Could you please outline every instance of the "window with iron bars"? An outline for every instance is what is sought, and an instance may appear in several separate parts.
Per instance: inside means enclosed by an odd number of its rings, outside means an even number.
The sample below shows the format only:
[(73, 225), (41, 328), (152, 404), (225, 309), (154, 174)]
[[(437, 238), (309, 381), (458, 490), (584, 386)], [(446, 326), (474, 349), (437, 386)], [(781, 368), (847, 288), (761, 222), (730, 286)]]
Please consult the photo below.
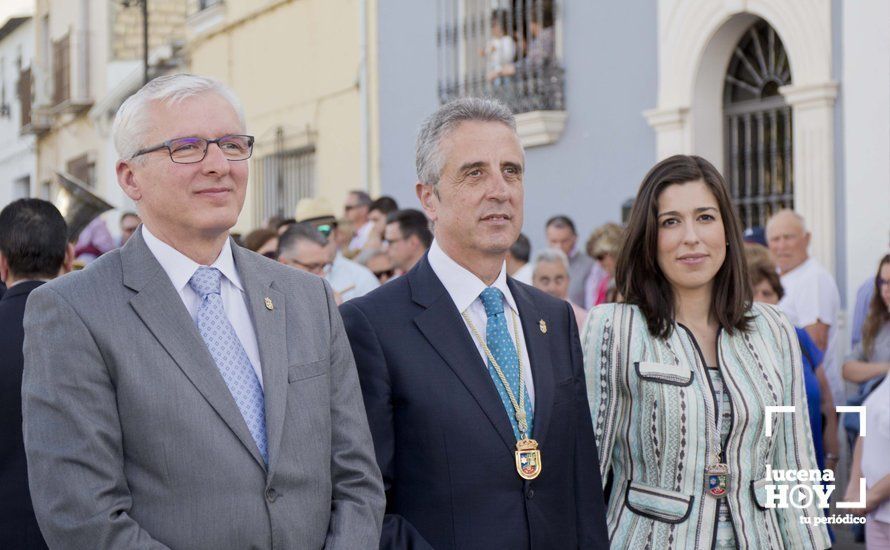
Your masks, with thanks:
[(558, 0), (437, 0), (438, 91), (440, 102), (444, 103), (456, 98), (468, 96), (497, 98), (504, 102), (516, 113), (544, 110), (564, 110), (564, 71), (559, 55)]
[(52, 43), (53, 97), (53, 104), (56, 105), (62, 103), (70, 98), (70, 34), (66, 35)]
[(794, 207), (793, 145), (792, 140), (792, 112), (779, 91), (780, 87), (792, 84), (791, 70), (786, 52), (779, 37), (773, 28), (762, 20), (753, 24), (742, 37), (734, 51), (726, 74), (724, 91), (725, 175), (743, 227), (765, 227), (768, 218), (780, 209)]
[(17, 95), (20, 105), (20, 127), (23, 128), (31, 124), (32, 91), (33, 83), (32, 85), (31, 67), (20, 70), (17, 86)]
[(297, 203), (300, 199), (313, 196), (315, 188), (315, 149), (313, 145), (301, 148), (282, 151), (271, 154), (256, 160), (254, 166), (255, 187), (259, 195), (257, 202), (257, 220), (266, 220), (273, 216), (292, 217)]

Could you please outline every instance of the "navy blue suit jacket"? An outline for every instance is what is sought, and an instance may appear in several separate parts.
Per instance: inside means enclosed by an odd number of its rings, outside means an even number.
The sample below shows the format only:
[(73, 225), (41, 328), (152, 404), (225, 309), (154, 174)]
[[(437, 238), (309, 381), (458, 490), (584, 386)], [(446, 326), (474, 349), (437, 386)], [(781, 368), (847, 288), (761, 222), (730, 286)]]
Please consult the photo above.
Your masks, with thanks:
[(28, 550), (46, 548), (35, 518), (29, 491), (22, 427), (22, 403), (21, 398), (23, 363), (23, 318), (27, 298), (31, 291), (44, 283), (38, 281), (23, 281), (8, 289), (0, 301), (0, 548)]
[[(424, 257), (409, 273), (341, 306), (341, 312), (355, 357), (378, 460), (388, 497), (381, 548), (490, 549), (546, 549), (609, 548), (597, 454), (587, 400), (579, 337), (570, 305), (508, 278), (508, 284), (518, 307), (532, 368), (535, 392), (534, 438), (540, 444), (542, 472), (534, 481), (525, 481), (517, 474), (514, 456), (516, 441), (507, 415), (494, 384), (449, 294)], [(541, 319), (546, 323), (546, 333), (541, 330)]]

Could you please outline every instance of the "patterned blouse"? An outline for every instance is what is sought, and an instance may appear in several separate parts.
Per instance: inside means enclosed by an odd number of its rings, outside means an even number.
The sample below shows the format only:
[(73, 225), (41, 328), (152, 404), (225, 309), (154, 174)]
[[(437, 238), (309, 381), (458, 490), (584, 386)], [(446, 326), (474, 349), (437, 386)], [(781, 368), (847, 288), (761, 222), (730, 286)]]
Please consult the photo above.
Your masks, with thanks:
[[(766, 479), (766, 465), (775, 470), (815, 470), (816, 466), (803, 380), (800, 351), (794, 330), (784, 315), (771, 305), (754, 304), (750, 331), (720, 331), (717, 340), (718, 373), (710, 379), (697, 343), (689, 331), (677, 324), (668, 339), (653, 338), (638, 307), (625, 304), (607, 304), (591, 310), (582, 337), (588, 394), (603, 480), (611, 478), (607, 520), (611, 545), (615, 549), (671, 549), (733, 547), (743, 549), (823, 549), (831, 546), (826, 528), (801, 517), (822, 517), (814, 503), (806, 508), (768, 508), (767, 485), (783, 483)], [(725, 498), (719, 499), (706, 493), (706, 457), (712, 452), (716, 404), (710, 384), (719, 377), (729, 406), (720, 407), (730, 415), (722, 421), (724, 460), (730, 468)], [(794, 406), (794, 414), (772, 414), (772, 436), (765, 436), (766, 406)]]

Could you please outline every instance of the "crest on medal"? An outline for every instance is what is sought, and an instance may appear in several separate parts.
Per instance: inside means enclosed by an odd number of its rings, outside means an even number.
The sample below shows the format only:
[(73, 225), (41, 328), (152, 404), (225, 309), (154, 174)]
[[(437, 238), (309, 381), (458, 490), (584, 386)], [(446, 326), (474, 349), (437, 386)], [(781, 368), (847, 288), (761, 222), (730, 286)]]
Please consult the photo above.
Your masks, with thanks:
[(523, 439), (517, 442), (517, 450), (515, 454), (517, 471), (523, 479), (532, 480), (536, 478), (540, 474), (541, 468), (541, 452), (537, 449), (538, 445), (536, 441), (529, 439)]
[(709, 494), (715, 497), (720, 498), (726, 495), (727, 489), (728, 468), (721, 468), (722, 464), (717, 466), (708, 471), (707, 480), (707, 490)]

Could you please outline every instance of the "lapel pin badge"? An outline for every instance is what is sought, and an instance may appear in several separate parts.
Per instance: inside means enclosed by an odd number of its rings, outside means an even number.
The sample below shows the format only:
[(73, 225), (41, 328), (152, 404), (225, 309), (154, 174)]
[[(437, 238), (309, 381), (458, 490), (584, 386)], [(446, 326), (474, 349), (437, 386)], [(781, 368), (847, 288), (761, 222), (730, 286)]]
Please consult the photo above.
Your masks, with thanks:
[(542, 334), (546, 334), (547, 332), (547, 325), (546, 323), (542, 318), (539, 322), (539, 327)]
[(271, 311), (275, 308), (272, 301), (269, 297), (265, 297), (267, 298), (264, 298), (264, 302), (266, 309)]

